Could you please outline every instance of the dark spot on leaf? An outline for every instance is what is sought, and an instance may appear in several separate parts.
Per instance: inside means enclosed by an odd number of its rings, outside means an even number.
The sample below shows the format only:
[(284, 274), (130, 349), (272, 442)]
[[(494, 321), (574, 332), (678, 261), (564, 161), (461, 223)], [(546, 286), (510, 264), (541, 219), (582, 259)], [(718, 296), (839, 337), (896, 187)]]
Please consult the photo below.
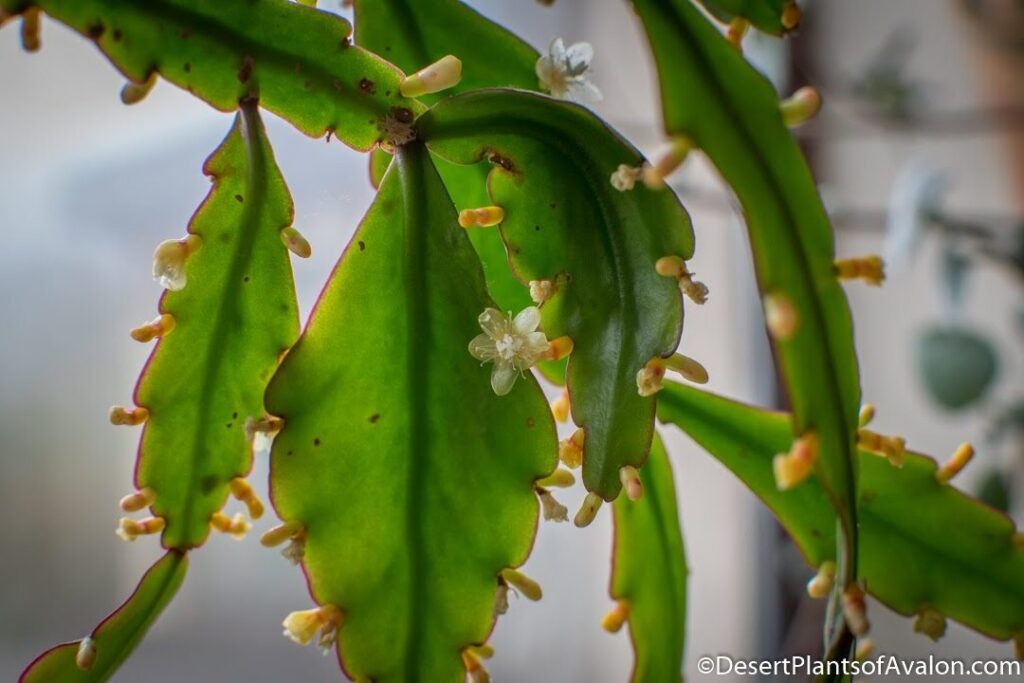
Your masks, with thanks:
[(540, 231), (541, 229), (542, 228), (538, 225), (535, 225), (535, 231)]
[(361, 240), (357, 242), (360, 251), (364, 251), (365, 249), (365, 243)]
[(309, 78), (304, 81), (304, 88), (308, 90), (312, 88), (312, 82)]
[(112, 39), (116, 42), (120, 41), (124, 35), (120, 29), (115, 29), (112, 33)]
[(191, 71), (191, 64), (189, 63), (185, 63), (183, 67), (185, 72), (188, 73), (192, 72)]
[(99, 40), (103, 35), (105, 31), (104, 25), (100, 22), (95, 23), (91, 24), (87, 27), (87, 33), (88, 37), (94, 40)]
[(819, 529), (811, 527), (810, 531), (811, 535), (817, 538), (820, 538), (822, 534), (821, 533)]
[(244, 197), (240, 194), (236, 194), (234, 197), (237, 202), (242, 203), (244, 202)]
[(407, 124), (413, 122), (414, 118), (413, 112), (407, 108), (392, 107), (391, 109), (391, 113), (398, 122)]
[(340, 47), (343, 49), (348, 48), (351, 44), (351, 40), (349, 37), (345, 37), (341, 42)]
[(226, 424), (226, 428), (231, 429), (233, 425), (234, 424), (230, 422)]
[(210, 493), (218, 484), (218, 478), (214, 475), (207, 475), (200, 480), (200, 488), (203, 493), (206, 494)]
[(180, 38), (183, 40), (189, 40), (191, 36), (191, 32), (188, 29), (184, 30), (180, 33)]
[(290, 456), (293, 455), (294, 450), (288, 450), (286, 453), (286, 455)]
[(555, 202), (550, 202), (549, 205), (550, 208), (553, 209), (557, 208), (557, 203)]
[(250, 280), (250, 276), (247, 275), (243, 277), (243, 281), (244, 283), (248, 283)]
[(318, 447), (321, 443), (321, 441), (318, 437), (313, 439), (313, 445)]
[(372, 423), (377, 423), (381, 417), (379, 413), (375, 413), (369, 417), (369, 421)]
[(514, 172), (514, 167), (513, 162), (492, 150), (487, 153), (488, 162), (499, 166), (505, 170), (510, 172)]
[(238, 414), (237, 412), (233, 412), (232, 415), (232, 419), (236, 419), (238, 418)]
[(865, 489), (861, 493), (860, 498), (862, 503), (870, 503), (877, 495), (875, 491)]
[(375, 85), (373, 81), (367, 78), (362, 78), (359, 82), (359, 87), (362, 92), (373, 95), (375, 92)]
[(386, 52), (390, 52), (391, 50), (391, 46), (389, 45), (385, 45), (384, 49)]
[(251, 56), (246, 55), (242, 60), (241, 66), (238, 72), (238, 80), (243, 84), (248, 82), (251, 78), (254, 66), (253, 60)]
[(526, 424), (527, 428), (531, 428), (535, 426), (536, 422), (534, 418), (532, 417), (528, 417), (526, 421)]
[(390, 90), (386, 90), (388, 91), (385, 91), (385, 96), (390, 97), (392, 93)]

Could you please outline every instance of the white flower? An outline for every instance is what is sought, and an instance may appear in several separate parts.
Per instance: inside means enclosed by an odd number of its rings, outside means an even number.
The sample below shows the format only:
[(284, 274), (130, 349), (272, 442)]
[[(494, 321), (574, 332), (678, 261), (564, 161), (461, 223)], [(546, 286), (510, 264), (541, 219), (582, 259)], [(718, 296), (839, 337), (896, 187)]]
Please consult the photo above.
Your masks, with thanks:
[(621, 192), (629, 191), (633, 189), (636, 183), (642, 176), (644, 171), (642, 166), (631, 166), (627, 164), (620, 164), (615, 172), (610, 176), (610, 181), (613, 188)]
[(884, 249), (884, 261), (892, 266), (900, 266), (908, 263), (922, 236), (924, 229), (937, 209), (947, 186), (947, 178), (942, 172), (913, 160), (897, 176), (890, 197)]
[(551, 41), (548, 55), (541, 56), (536, 63), (535, 69), (541, 88), (555, 97), (581, 103), (599, 102), (602, 98), (600, 90), (589, 80), (588, 73), (593, 56), (593, 48), (589, 43), (583, 42), (572, 44), (567, 50), (561, 37)]
[(498, 396), (509, 394), (518, 376), (531, 367), (549, 351), (549, 343), (544, 333), (537, 330), (541, 320), (540, 310), (536, 307), (528, 307), (514, 317), (492, 308), (487, 309), (477, 318), (483, 333), (471, 340), (468, 347), (470, 354), (479, 360), (494, 363), (491, 378), (491, 387)]

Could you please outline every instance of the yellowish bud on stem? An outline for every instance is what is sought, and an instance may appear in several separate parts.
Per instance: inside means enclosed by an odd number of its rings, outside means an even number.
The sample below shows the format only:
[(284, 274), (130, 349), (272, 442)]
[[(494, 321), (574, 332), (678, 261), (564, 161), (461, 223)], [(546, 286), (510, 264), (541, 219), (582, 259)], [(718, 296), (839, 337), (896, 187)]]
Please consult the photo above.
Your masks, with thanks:
[(247, 533), (251, 529), (251, 525), (240, 512), (233, 517), (229, 518), (225, 513), (217, 512), (211, 516), (210, 522), (211, 528), (219, 532), (230, 535), (234, 540), (239, 541), (243, 540)]
[(822, 103), (821, 95), (814, 87), (804, 86), (799, 89), (790, 97), (780, 103), (780, 111), (784, 124), (788, 127), (795, 127), (801, 125), (815, 116), (820, 110)]
[(866, 427), (874, 418), (876, 411), (874, 404), (867, 403), (861, 407), (858, 418), (858, 424), (860, 428)]
[(146, 343), (151, 341), (156, 338), (160, 338), (165, 336), (175, 328), (176, 321), (173, 315), (165, 313), (147, 323), (132, 329), (130, 333), (131, 338), (139, 342)]
[(487, 206), (485, 207), (462, 210), (459, 214), (458, 220), (461, 227), (465, 228), (478, 227), (491, 227), (500, 223), (504, 220), (505, 214), (504, 209), (499, 206)]
[(791, 299), (782, 293), (772, 293), (766, 295), (763, 300), (767, 327), (773, 339), (779, 342), (791, 340), (798, 330), (800, 321), (799, 314)]
[(232, 495), (238, 500), (246, 505), (250, 517), (254, 520), (260, 519), (264, 513), (264, 508), (263, 504), (249, 483), (243, 478), (238, 477), (229, 481), (229, 489)]
[(494, 655), (494, 647), (486, 643), (481, 645), (472, 645), (466, 648), (471, 653), (482, 659), (491, 659)]
[(703, 283), (693, 279), (694, 273), (689, 271), (683, 259), (677, 256), (667, 256), (657, 259), (655, 266), (656, 273), (665, 277), (673, 277), (678, 281), (681, 291), (696, 304), (703, 305), (707, 300), (709, 291), (707, 286)]
[(693, 140), (684, 136), (677, 136), (672, 141), (670, 150), (655, 164), (644, 168), (643, 173), (644, 184), (651, 189), (662, 189), (665, 185), (665, 179), (683, 163), (694, 146)]
[(77, 668), (82, 671), (88, 671), (94, 666), (97, 655), (97, 648), (95, 642), (92, 637), (86, 637), (80, 642), (75, 658), (75, 663)]
[(270, 529), (261, 536), (260, 543), (265, 547), (275, 547), (304, 533), (304, 526), (299, 522), (294, 520), (285, 522)]
[(624, 466), (619, 471), (619, 477), (629, 499), (635, 501), (640, 499), (643, 494), (643, 487), (637, 469), (632, 466)]
[(566, 422), (569, 418), (571, 410), (571, 404), (568, 390), (563, 390), (561, 394), (551, 403), (551, 409), (555, 420), (561, 423)]
[(603, 503), (603, 499), (596, 493), (588, 493), (574, 519), (575, 526), (582, 528), (588, 526), (595, 518), (598, 511)]
[(574, 347), (574, 342), (569, 336), (562, 336), (550, 341), (548, 349), (543, 356), (544, 360), (555, 361), (560, 360), (568, 356), (572, 351)]
[(858, 637), (866, 635), (870, 628), (870, 624), (867, 618), (865, 596), (863, 590), (855, 585), (851, 585), (842, 593), (842, 607), (847, 624), (853, 634)]
[(902, 467), (904, 463), (905, 447), (905, 439), (899, 436), (886, 436), (865, 428), (859, 428), (858, 433), (858, 447), (881, 456), (886, 457), (893, 466)]
[(799, 24), (802, 17), (802, 13), (795, 0), (790, 0), (784, 7), (781, 16), (781, 23), (787, 31), (793, 31)]
[(29, 52), (34, 52), (39, 50), (41, 46), (41, 11), (38, 7), (30, 6), (22, 13), (21, 33), (22, 47)]
[(530, 296), (532, 301), (539, 306), (544, 303), (552, 297), (556, 291), (556, 283), (552, 280), (532, 280), (528, 283)]
[(146, 487), (134, 493), (125, 496), (120, 500), (119, 505), (122, 510), (127, 513), (132, 513), (140, 511), (152, 505), (155, 501), (155, 492), (150, 488)]
[(734, 17), (729, 24), (726, 33), (726, 38), (738, 51), (742, 51), (742, 41), (750, 27), (749, 21), (740, 17)]
[(629, 615), (629, 604), (623, 600), (619, 600), (613, 609), (606, 613), (601, 622), (602, 628), (609, 633), (618, 633), (627, 620)]
[(807, 585), (807, 592), (810, 597), (816, 599), (821, 599), (827, 597), (833, 588), (836, 571), (836, 565), (834, 561), (828, 560), (821, 565), (816, 575), (810, 579)]
[(938, 641), (946, 633), (947, 623), (945, 616), (931, 606), (926, 605), (921, 607), (915, 620), (913, 626), (914, 631), (925, 635), (934, 641)]
[(962, 470), (974, 456), (974, 449), (972, 445), (968, 443), (961, 443), (951, 458), (939, 468), (936, 473), (937, 480), (941, 483), (946, 483)]
[(119, 525), (116, 531), (117, 535), (126, 541), (133, 542), (139, 535), (149, 535), (159, 533), (165, 528), (166, 524), (164, 519), (160, 517), (150, 517), (138, 521), (125, 517), (119, 521)]
[(558, 455), (561, 462), (571, 469), (575, 469), (581, 466), (583, 458), (583, 449), (585, 438), (585, 432), (583, 428), (577, 428), (570, 437), (560, 442)]
[(180, 291), (188, 283), (185, 268), (186, 260), (201, 247), (202, 240), (198, 235), (190, 234), (179, 240), (166, 240), (158, 245), (153, 256), (153, 277), (161, 286), (170, 291)]
[(132, 105), (142, 101), (146, 97), (156, 84), (158, 74), (154, 71), (147, 76), (146, 80), (140, 83), (133, 82), (129, 82), (124, 85), (120, 93), (120, 97), (123, 104), (128, 105)]
[(302, 234), (293, 226), (289, 226), (282, 229), (279, 234), (282, 242), (290, 252), (301, 258), (309, 258), (312, 252), (310, 244)]
[(536, 484), (543, 487), (551, 487), (564, 488), (571, 487), (575, 482), (575, 477), (569, 470), (558, 468), (550, 475), (537, 481)]
[(111, 424), (121, 426), (136, 426), (145, 422), (149, 416), (149, 412), (146, 408), (140, 407), (127, 408), (120, 406), (113, 406), (109, 412), (109, 420)]
[(468, 676), (471, 683), (489, 683), (491, 680), (478, 655), (473, 652), (469, 647), (461, 653), (462, 660)]
[(880, 257), (876, 255), (846, 259), (835, 260), (835, 269), (836, 275), (840, 280), (860, 279), (872, 286), (880, 286), (885, 278), (884, 263)]
[(538, 583), (521, 572), (515, 569), (508, 568), (501, 571), (500, 576), (503, 581), (508, 585), (514, 588), (521, 594), (528, 599), (532, 601), (539, 601), (542, 597), (542, 589)]
[(405, 97), (417, 97), (442, 91), (459, 83), (462, 73), (462, 63), (458, 58), (452, 55), (448, 55), (420, 70), (414, 74), (405, 78), (400, 85), (400, 92)]
[(804, 481), (812, 472), (818, 456), (818, 436), (812, 432), (808, 432), (795, 440), (788, 454), (777, 454), (773, 460), (773, 470), (778, 490), (787, 490)]

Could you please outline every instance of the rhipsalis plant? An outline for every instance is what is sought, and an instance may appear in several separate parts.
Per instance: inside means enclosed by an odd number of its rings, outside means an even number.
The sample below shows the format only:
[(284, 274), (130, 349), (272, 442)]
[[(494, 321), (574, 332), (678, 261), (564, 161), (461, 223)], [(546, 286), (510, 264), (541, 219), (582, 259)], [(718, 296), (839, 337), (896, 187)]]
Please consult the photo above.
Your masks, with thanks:
[[(814, 115), (821, 101), (811, 88), (784, 100), (742, 56), (741, 41), (749, 27), (784, 36), (800, 22), (793, 0), (701, 1), (633, 0), (659, 70), (669, 155), (653, 164), (585, 106), (601, 96), (589, 77), (592, 48), (555, 39), (541, 53), (459, 1), (355, 0), (357, 33), (339, 16), (290, 0), (0, 0), (0, 23), (19, 23), (25, 49), (39, 50), (42, 18), (63, 22), (93, 42), (128, 79), (121, 98), (130, 105), (163, 79), (236, 116), (227, 137), (205, 164), (214, 187), (182, 236), (156, 247), (153, 276), (166, 288), (155, 318), (130, 332), (137, 341), (156, 343), (128, 406), (111, 409), (112, 423), (142, 426), (135, 480), (116, 531), (127, 541), (158, 534), (165, 551), (128, 600), (89, 635), (43, 653), (21, 676), (24, 682), (104, 682), (126, 658), (181, 585), (189, 557), (214, 530), (241, 539), (265, 509), (249, 481), (254, 439), (272, 438), (269, 490), (280, 522), (261, 537), (306, 572), (313, 601), (283, 618), (285, 636), (335, 653), (346, 674), (356, 681), (486, 681), (489, 631), (509, 606), (509, 591), (540, 600), (542, 589), (522, 572), (540, 517), (557, 522), (571, 517), (553, 491), (580, 481), (588, 493), (573, 521), (584, 527), (600, 513), (615, 516), (608, 632), (628, 627), (636, 655), (632, 681), (678, 681), (683, 661), (687, 572), (670, 462), (655, 429), (655, 417), (684, 429), (765, 501), (818, 572), (807, 590), (830, 601), (823, 658), (848, 660), (868, 632), (867, 591), (938, 639), (948, 617), (1024, 648), (1024, 542), (1009, 520), (948, 486), (973, 453), (965, 444), (945, 466), (906, 451), (903, 439), (869, 431), (861, 400), (851, 318), (840, 280), (883, 281), (877, 257), (835, 259), (830, 225), (805, 160), (787, 129)], [(678, 350), (685, 307), (707, 303), (710, 291), (688, 268), (696, 246), (690, 218), (665, 178), (697, 149), (715, 165), (742, 203), (769, 330), (793, 414), (767, 413), (664, 379), (669, 370), (694, 384), (709, 380), (703, 366)], [(300, 336), (289, 254), (308, 257), (311, 247), (292, 223), (292, 203), (259, 117), (263, 107), (312, 137), (331, 137), (366, 153), (377, 196), (335, 268)], [(549, 407), (532, 368), (565, 389)], [(559, 443), (554, 420), (573, 422)], [(223, 511), (232, 496), (249, 514)]]

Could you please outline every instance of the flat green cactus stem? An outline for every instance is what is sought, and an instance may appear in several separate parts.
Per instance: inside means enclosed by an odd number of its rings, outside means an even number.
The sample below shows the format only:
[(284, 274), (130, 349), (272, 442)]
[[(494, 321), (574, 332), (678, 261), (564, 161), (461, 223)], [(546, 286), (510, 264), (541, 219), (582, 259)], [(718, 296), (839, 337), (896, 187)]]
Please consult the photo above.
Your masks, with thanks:
[(800, 20), (800, 11), (795, 0), (698, 0), (714, 16), (724, 21), (729, 21), (736, 18), (742, 19), (764, 32), (775, 35), (782, 35), (796, 29)]
[(610, 594), (617, 604), (605, 619), (605, 630), (613, 630), (622, 625), (621, 619), (626, 618), (635, 654), (634, 664), (630, 680), (634, 683), (658, 683), (679, 680), (684, 652), (688, 570), (680, 526), (672, 471), (662, 440), (655, 433), (648, 462), (639, 472), (644, 494), (639, 500), (631, 500), (626, 496), (620, 496), (613, 505), (615, 532)]
[[(459, 0), (435, 0), (429, 3), (406, 0), (359, 0), (355, 5), (355, 20), (360, 29), (356, 36), (356, 43), (377, 54), (383, 55), (408, 74), (451, 54), (462, 60), (462, 78), (458, 84), (440, 93), (424, 96), (421, 100), (431, 105), (445, 97), (480, 88), (510, 86), (529, 90), (537, 88), (535, 65), (539, 55), (535, 50), (510, 31), (490, 21)], [(482, 263), (490, 295), (502, 310), (521, 310), (531, 304), (527, 288), (512, 273), (499, 231), (483, 229), (467, 232)], [(488, 165), (461, 166), (436, 157), (435, 164), (457, 209), (472, 209), (488, 204), (486, 185)], [(378, 184), (390, 160), (390, 153), (378, 148), (371, 155), (371, 178), (375, 188)], [(543, 367), (550, 378), (564, 376), (564, 363), (553, 369), (547, 362)]]
[[(934, 459), (907, 452), (902, 467), (895, 467), (883, 456), (860, 450), (860, 494), (858, 502), (861, 533), (860, 569), (868, 591), (896, 612), (911, 617), (927, 607), (994, 638), (1004, 640), (1024, 635), (1024, 551), (1011, 519), (940, 480)], [(772, 457), (788, 448), (791, 426), (790, 416), (744, 405), (684, 385), (670, 384), (663, 390), (659, 406), (659, 418), (682, 429), (744, 482), (777, 516), (812, 567), (835, 558), (834, 513), (820, 484), (812, 478), (789, 492), (777, 491), (772, 473)]]
[(621, 193), (613, 188), (608, 177), (619, 165), (640, 166), (641, 155), (583, 107), (522, 91), (496, 89), (475, 91), (441, 101), (417, 121), (419, 133), (433, 153), (457, 163), (470, 164), (488, 159), (493, 166), (489, 179), (490, 199), (505, 210), (501, 232), (519, 281), (547, 281), (553, 292), (542, 308), (545, 330), (550, 338), (568, 335), (575, 343), (566, 374), (574, 422), (584, 429), (583, 478), (586, 487), (606, 500), (614, 499), (620, 491), (619, 469), (624, 466), (640, 466), (645, 461), (653, 431), (654, 398), (639, 396), (636, 375), (650, 359), (675, 352), (681, 332), (682, 310), (677, 283), (657, 274), (654, 263), (665, 254), (689, 259), (695, 246), (688, 215), (672, 192), (653, 192), (643, 188)]
[[(164, 520), (163, 545), (184, 550), (204, 543), (213, 517), (223, 507), (233, 480), (249, 472), (252, 458), (245, 425), (264, 418), (263, 393), (280, 355), (298, 338), (298, 316), (288, 251), (283, 243), (281, 231), (292, 226), (292, 202), (273, 157), (254, 104), (246, 104), (224, 142), (205, 164), (214, 186), (190, 223), (189, 235), (184, 241), (162, 245), (157, 255), (168, 250), (166, 277), (182, 277), (170, 286), (184, 288), (166, 292), (160, 301), (161, 320), (172, 319), (174, 327), (164, 328), (136, 388), (135, 401), (148, 412), (139, 450), (135, 482), (156, 516)], [(259, 516), (257, 504), (250, 512)]]
[(365, 151), (403, 131), (422, 106), (399, 93), (401, 73), (382, 59), (350, 43), (351, 25), (341, 17), (283, 0), (147, 0), (143, 2), (127, 0), (0, 0), (0, 9), (15, 14), (34, 6), (93, 40), (127, 78), (138, 84), (146, 83), (154, 72), (223, 111), (235, 111), (241, 98), (259, 97), (261, 106), (281, 116), (309, 136), (320, 137), (331, 132), (351, 147)]
[[(659, 72), (665, 128), (670, 135), (683, 136), (705, 152), (737, 194), (744, 211), (754, 257), (759, 287), (768, 313), (768, 323), (794, 414), (794, 436), (815, 438), (817, 449), (816, 471), (839, 516), (844, 550), (840, 559), (839, 586), (847, 586), (855, 580), (857, 563), (856, 478), (854, 451), (860, 391), (850, 312), (836, 275), (831, 228), (815, 184), (799, 148), (783, 124), (778, 96), (769, 81), (756, 72), (689, 0), (634, 0), (650, 41)], [(838, 652), (839, 637), (842, 633), (837, 629), (831, 646)]]
[(169, 551), (148, 570), (131, 596), (99, 625), (86, 639), (61, 644), (41, 654), (25, 671), (19, 679), (19, 683), (101, 683), (108, 680), (139, 643), (149, 628), (173, 597), (184, 580), (188, 562), (186, 554), (176, 551)]
[(416, 143), (400, 148), (377, 197), (322, 294), (305, 332), (283, 363), (267, 392), (267, 408), (286, 421), (272, 448), (272, 496), (280, 518), (296, 525), (314, 601), (340, 609), (340, 656), (346, 671), (357, 680), (455, 682), (465, 676), (460, 651), (487, 638), (494, 621), (500, 572), (525, 562), (539, 515), (534, 483), (556, 467), (554, 424), (547, 404), (532, 376), (519, 381), (506, 397), (493, 394), (485, 369), (467, 352), (467, 343), (480, 332), (475, 319), (490, 305), (479, 264), (426, 150)]

